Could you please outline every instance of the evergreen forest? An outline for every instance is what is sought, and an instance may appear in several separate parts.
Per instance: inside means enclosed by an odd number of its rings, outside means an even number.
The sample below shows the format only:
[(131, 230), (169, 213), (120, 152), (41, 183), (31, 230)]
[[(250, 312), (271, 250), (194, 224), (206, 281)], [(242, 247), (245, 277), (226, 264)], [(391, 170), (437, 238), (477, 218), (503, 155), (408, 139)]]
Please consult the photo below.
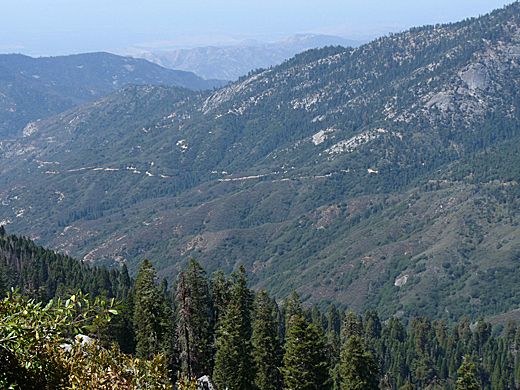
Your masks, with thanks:
[(264, 290), (252, 291), (248, 285), (248, 276), (242, 266), (229, 275), (219, 272), (208, 275), (196, 260), (190, 260), (171, 286), (164, 280), (159, 280), (151, 262), (144, 259), (134, 280), (129, 277), (126, 269), (91, 268), (73, 259), (42, 248), (25, 238), (7, 234), (2, 226), (0, 230), (0, 281), (4, 298), (0, 302), (0, 387), (12, 389), (142, 388), (153, 389), (195, 389), (198, 377), (208, 376), (217, 389), (310, 389), (516, 389), (520, 384), (520, 328), (513, 320), (494, 326), (483, 319), (472, 323), (467, 318), (451, 324), (430, 318), (385, 318), (371, 310), (359, 313), (332, 305), (325, 307), (303, 305), (297, 293), (278, 303)]

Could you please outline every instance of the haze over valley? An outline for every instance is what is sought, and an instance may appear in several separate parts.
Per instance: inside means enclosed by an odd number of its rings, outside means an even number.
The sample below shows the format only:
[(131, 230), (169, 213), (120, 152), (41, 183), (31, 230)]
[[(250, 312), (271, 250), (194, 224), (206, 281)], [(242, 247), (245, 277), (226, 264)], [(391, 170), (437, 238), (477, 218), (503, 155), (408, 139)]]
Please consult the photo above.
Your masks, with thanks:
[[(113, 298), (119, 302), (115, 324), (87, 334), (107, 349), (115, 341), (121, 366), (136, 367), (133, 356), (144, 359), (146, 378), (166, 386), (134, 384), (138, 374), (115, 376), (132, 388), (165, 388), (204, 376), (218, 388), (257, 389), (335, 388), (398, 389), (510, 389), (520, 386), (520, 358), (517, 351), (520, 296), (520, 125), (520, 4), (517, 0), (474, 15), (467, 4), (467, 19), (406, 28), (373, 38), (317, 32), (280, 31), (269, 39), (186, 45), (127, 45), (125, 49), (45, 57), (0, 53), (0, 293), (16, 286), (22, 295), (44, 302), (83, 290), (93, 298)], [(297, 348), (317, 351), (309, 365), (313, 382), (304, 388), (297, 358), (312, 355)], [(5, 313), (24, 312), (18, 302), (15, 294), (4, 301)], [(22, 383), (13, 372), (0, 370), (0, 383)], [(267, 359), (260, 340), (269, 339), (276, 354)], [(365, 374), (354, 370), (355, 356), (365, 356)], [(411, 6), (398, 22), (404, 24), (416, 9)], [(13, 347), (6, 356), (31, 356)], [(442, 18), (458, 14), (455, 4)], [(3, 322), (18, 325), (15, 313)], [(478, 387), (460, 387), (464, 378)], [(288, 20), (287, 27), (296, 28), (297, 18)], [(257, 336), (270, 328), (274, 334)], [(146, 316), (144, 307), (157, 312)], [(60, 336), (54, 342), (72, 341)], [(261, 363), (272, 358), (271, 367)]]

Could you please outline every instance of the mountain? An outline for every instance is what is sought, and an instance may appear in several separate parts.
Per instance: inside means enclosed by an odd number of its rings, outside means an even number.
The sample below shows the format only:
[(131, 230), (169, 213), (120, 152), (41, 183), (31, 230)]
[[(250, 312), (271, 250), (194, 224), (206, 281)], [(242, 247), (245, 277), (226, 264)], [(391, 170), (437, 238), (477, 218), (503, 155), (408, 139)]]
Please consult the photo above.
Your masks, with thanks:
[(6, 289), (16, 288), (23, 294), (44, 302), (56, 297), (68, 297), (80, 290), (93, 296), (115, 297), (123, 298), (133, 285), (126, 269), (122, 270), (90, 267), (73, 258), (56, 253), (39, 246), (27, 238), (8, 235), (3, 230), (0, 234), (0, 294), (3, 298)]
[[(413, 385), (423, 389), (436, 387), (440, 389), (473, 388), (504, 390), (518, 388), (520, 363), (516, 357), (519, 329), (513, 319), (518, 319), (518, 309), (492, 317), (490, 323), (481, 318), (472, 324), (466, 317), (454, 325), (424, 317), (407, 319), (391, 318), (384, 321), (375, 310), (368, 310), (362, 315), (330, 305), (325, 312), (315, 305), (303, 305), (296, 294), (279, 306), (264, 289), (256, 293), (247, 287), (248, 278), (242, 269), (229, 278), (221, 274), (211, 279), (195, 260), (191, 260), (180, 276), (176, 289), (169, 289), (167, 283), (154, 284), (155, 271), (148, 260), (143, 261), (134, 284), (124, 268), (120, 271), (89, 267), (76, 260), (48, 251), (25, 238), (9, 236), (0, 228), (0, 280), (1, 312), (0, 383), (3, 388), (71, 388), (99, 389), (106, 383), (119, 388), (158, 388), (171, 389), (178, 376), (172, 377), (184, 363), (192, 365), (196, 377), (210, 369), (196, 365), (197, 358), (188, 359), (189, 344), (204, 361), (215, 361), (214, 374), (197, 381), (212, 389), (211, 378), (223, 389), (229, 377), (245, 380), (243, 388), (254, 388), (248, 373), (241, 370), (219, 378), (223, 353), (242, 343), (247, 343), (251, 336), (238, 334), (232, 343), (220, 342), (238, 326), (249, 323), (253, 326), (252, 347), (245, 349), (255, 357), (253, 368), (270, 367), (274, 373), (292, 371), (295, 375), (285, 376), (285, 383), (293, 381), (295, 389), (315, 378), (309, 388), (346, 387), (352, 387), (352, 381), (343, 378), (364, 377), (364, 388), (378, 389), (379, 378), (391, 388), (406, 388)], [(161, 354), (159, 359), (150, 360), (146, 356), (133, 360), (140, 352), (142, 338), (150, 337), (151, 331), (157, 341), (147, 348)], [(243, 311), (232, 311), (234, 321), (229, 321), (229, 311), (241, 300), (224, 298), (234, 292), (233, 296), (246, 295), (255, 305), (244, 305)], [(280, 341), (274, 337), (262, 347), (257, 343), (261, 326), (263, 335), (279, 333), (286, 336)], [(204, 343), (191, 336), (192, 344), (183, 343), (188, 332), (204, 335), (215, 342)], [(272, 389), (283, 389), (281, 378), (270, 374)], [(266, 351), (284, 350), (284, 360), (270, 358)], [(179, 339), (174, 348), (166, 348), (160, 342)], [(349, 347), (356, 338), (363, 338), (365, 344), (355, 348)], [(336, 340), (337, 348), (328, 348), (325, 339)], [(275, 321), (281, 312), (290, 317), (288, 321)], [(353, 376), (332, 375), (335, 371), (346, 372), (346, 367)], [(345, 353), (352, 357), (333, 368)], [(172, 369), (167, 372), (162, 360), (170, 360)], [(365, 351), (362, 360), (354, 350)], [(464, 370), (464, 364), (469, 361), (472, 367)], [(10, 291), (10, 286), (17, 286), (20, 290)], [(296, 343), (306, 349), (295, 349)], [(324, 365), (332, 368), (323, 372)], [(233, 353), (235, 358), (244, 355)]]
[(204, 80), (194, 74), (189, 72), (166, 69), (146, 61), (104, 53), (89, 53), (69, 56), (33, 58), (17, 54), (0, 55), (0, 140), (19, 135), (28, 122), (45, 118), (87, 102), (95, 100), (128, 84), (147, 84), (175, 86), (196, 90), (211, 89), (225, 83), (215, 80)]
[(233, 45), (198, 47), (186, 49), (163, 49), (159, 50), (149, 49), (135, 49), (131, 51), (130, 55), (148, 60), (170, 69), (179, 69), (193, 72), (207, 79), (236, 80), (254, 70), (277, 65), (299, 53), (307, 50), (329, 46), (359, 46), (360, 42), (346, 39), (336, 36), (309, 34), (300, 34), (275, 42), (268, 43), (250, 40)]
[(240, 262), (251, 272), (254, 287), (267, 287), (282, 299), (294, 288), (309, 302), (336, 302), (355, 309), (378, 308), (383, 315), (426, 315), (453, 320), (466, 316), (494, 315), (516, 308), (520, 302), (520, 275), (517, 264), (520, 255), (519, 172), (520, 2), (485, 16), (452, 24), (421, 27), (383, 38), (357, 48), (328, 47), (303, 53), (276, 67), (258, 71), (216, 91), (199, 93), (173, 87), (128, 86), (98, 101), (30, 125), (32, 130), (24, 139), (0, 144), (0, 224), (9, 224), (10, 231), (25, 234), (46, 245), (93, 263), (126, 263), (134, 273), (141, 258), (152, 258), (162, 276), (173, 279), (186, 260), (194, 256), (210, 270), (233, 270)]

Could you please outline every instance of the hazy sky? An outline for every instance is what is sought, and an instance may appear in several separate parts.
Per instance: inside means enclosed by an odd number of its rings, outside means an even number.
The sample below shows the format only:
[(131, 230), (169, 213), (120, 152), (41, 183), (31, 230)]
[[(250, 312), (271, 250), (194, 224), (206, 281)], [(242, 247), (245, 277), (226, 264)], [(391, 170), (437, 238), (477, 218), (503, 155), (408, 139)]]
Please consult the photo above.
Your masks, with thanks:
[(384, 34), (390, 31), (399, 31), (412, 26), (442, 22), (454, 21), (485, 13), (513, 2), (501, 0), (167, 0), (0, 0), (0, 53), (19, 52), (34, 55), (51, 55), (103, 50), (118, 51), (132, 46), (155, 47), (174, 46), (185, 47), (195, 45), (230, 43), (236, 40), (249, 39), (272, 40), (298, 33), (327, 33), (355, 39), (364, 39)]

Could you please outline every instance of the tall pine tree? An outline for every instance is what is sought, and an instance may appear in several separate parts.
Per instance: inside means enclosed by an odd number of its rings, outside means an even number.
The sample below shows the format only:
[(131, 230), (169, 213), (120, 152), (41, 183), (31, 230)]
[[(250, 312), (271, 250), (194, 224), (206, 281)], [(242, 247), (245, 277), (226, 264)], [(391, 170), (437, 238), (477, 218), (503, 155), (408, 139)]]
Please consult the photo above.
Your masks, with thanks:
[(315, 324), (309, 324), (302, 314), (297, 296), (293, 295), (290, 307), (293, 314), (287, 318), (287, 326), (285, 348), (282, 371), (284, 382), (284, 388), (287, 390), (320, 390), (330, 388), (329, 371), (329, 365), (323, 332), (317, 328)]
[(221, 271), (216, 271), (212, 276), (210, 283), (210, 289), (212, 304), (212, 308), (213, 312), (212, 321), (213, 327), (215, 328), (218, 322), (221, 315), (225, 310), (230, 298), (230, 294), (231, 282), (226, 278), (225, 274)]
[(472, 361), (470, 357), (466, 355), (463, 360), (461, 365), (457, 372), (456, 390), (481, 390), (482, 388), (479, 382), (477, 369), (474, 362)]
[(158, 353), (164, 351), (164, 345), (169, 326), (171, 326), (168, 315), (165, 311), (165, 299), (163, 295), (155, 284), (156, 272), (149, 260), (144, 260), (141, 265), (136, 280), (135, 289), (134, 312), (134, 327), (136, 342), (136, 355), (141, 358), (149, 359)]
[(340, 390), (377, 390), (379, 383), (377, 369), (373, 356), (366, 347), (364, 339), (359, 335), (353, 335), (348, 337), (341, 350), (340, 370)]
[(276, 305), (269, 297), (266, 291), (262, 291), (256, 295), (255, 304), (255, 317), (253, 325), (253, 333), (252, 338), (253, 354), (256, 368), (255, 385), (258, 390), (277, 390), (281, 388), (281, 376), (279, 370), (281, 366), (281, 350), (280, 341), (278, 335), (278, 324), (275, 318), (276, 309)]
[(194, 260), (190, 260), (187, 269), (180, 274), (176, 295), (177, 307), (177, 338), (179, 343), (181, 367), (183, 375), (189, 378), (197, 378), (201, 376), (210, 374), (212, 369), (212, 355), (211, 302), (208, 282), (204, 269)]
[(245, 269), (241, 266), (238, 272), (233, 274), (233, 284), (230, 291), (230, 300), (224, 312), (220, 317), (217, 331), (215, 364), (213, 378), (215, 383), (219, 389), (240, 390), (250, 390), (253, 386), (255, 376), (251, 342), (252, 328), (251, 324), (252, 302), (252, 292), (248, 289)]

